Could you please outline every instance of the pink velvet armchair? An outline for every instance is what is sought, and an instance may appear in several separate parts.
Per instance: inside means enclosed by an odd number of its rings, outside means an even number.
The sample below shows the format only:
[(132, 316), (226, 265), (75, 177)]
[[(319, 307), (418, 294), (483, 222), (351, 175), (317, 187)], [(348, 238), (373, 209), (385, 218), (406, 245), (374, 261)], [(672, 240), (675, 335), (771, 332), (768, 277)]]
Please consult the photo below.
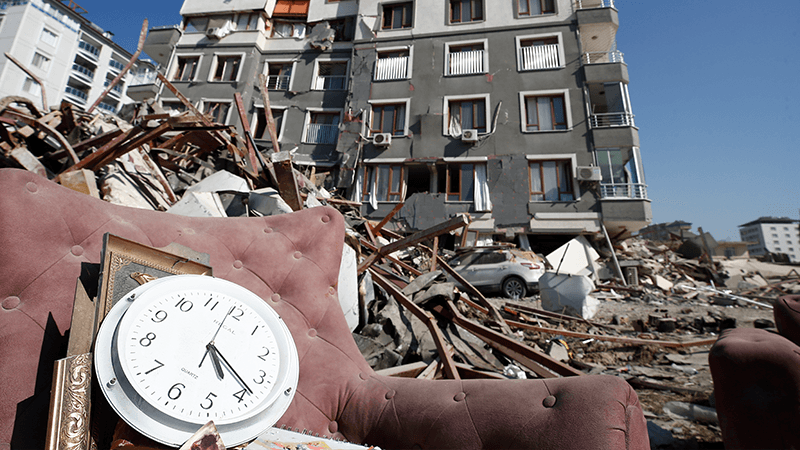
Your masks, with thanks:
[(83, 263), (100, 263), (103, 234), (107, 232), (157, 248), (175, 242), (208, 254), (215, 276), (243, 285), (271, 304), (283, 316), (296, 342), (301, 363), (299, 384), (293, 403), (277, 424), (317, 434), (377, 445), (384, 448), (459, 449), (497, 448), (588, 449), (649, 449), (646, 423), (635, 392), (623, 379), (607, 376), (587, 376), (541, 380), (490, 380), (428, 381), (377, 376), (368, 366), (351, 337), (337, 299), (337, 277), (344, 236), (343, 218), (335, 209), (324, 207), (264, 218), (191, 218), (116, 206), (67, 189), (23, 170), (1, 169), (0, 174), (0, 368), (3, 386), (0, 401), (0, 449), (43, 447), (53, 361), (63, 356), (63, 334), (69, 329), (75, 285)]

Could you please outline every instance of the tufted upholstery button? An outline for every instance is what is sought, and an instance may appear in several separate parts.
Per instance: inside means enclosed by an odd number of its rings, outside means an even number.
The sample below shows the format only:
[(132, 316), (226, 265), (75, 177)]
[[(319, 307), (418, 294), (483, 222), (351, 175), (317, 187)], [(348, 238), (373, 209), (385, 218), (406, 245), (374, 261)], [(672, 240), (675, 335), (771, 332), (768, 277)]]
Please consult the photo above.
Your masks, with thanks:
[(359, 378), (363, 380), (367, 380), (368, 379), (368, 375), (366, 373), (362, 372), (363, 373), (359, 373)]
[(76, 245), (71, 248), (71, 253), (75, 256), (80, 256), (84, 253), (84, 249), (80, 245)]
[(326, 216), (328, 215), (321, 217), (321, 221), (324, 223), (326, 223), (330, 222), (330, 216)]
[(454, 400), (458, 402), (462, 401), (465, 399), (466, 395), (465, 393), (461, 392), (454, 396)]
[(280, 301), (281, 297), (278, 293), (273, 293), (271, 296), (271, 300), (276, 303)]
[(273, 232), (272, 228), (268, 227), (267, 226), (264, 230), (264, 233), (268, 234)]
[(336, 421), (331, 421), (329, 424), (328, 428), (331, 433), (336, 433), (338, 430), (338, 425)]
[(309, 337), (313, 337), (312, 338), (317, 336), (317, 330), (312, 328), (313, 329), (309, 329), (308, 334)]
[(32, 182), (28, 182), (26, 185), (27, 190), (32, 193), (36, 193), (38, 191), (38, 187), (36, 183)]
[(329, 286), (328, 293), (330, 295), (334, 295), (336, 294), (336, 290), (335, 287), (331, 286), (330, 288)]
[(544, 398), (543, 402), (543, 406), (547, 408), (550, 408), (554, 406), (556, 402), (556, 398), (555, 397), (551, 395)]
[(18, 307), (20, 303), (20, 298), (15, 296), (10, 296), (3, 300), (2, 304), (2, 308), (5, 310), (12, 310)]
[(388, 400), (390, 400), (395, 397), (396, 391), (392, 390), (391, 390), (385, 394), (385, 398)]
[(243, 267), (243, 263), (239, 260), (235, 260), (233, 264), (233, 267), (237, 269), (241, 269)]
[(298, 260), (302, 258), (302, 253), (298, 251), (296, 251), (293, 255), (294, 258)]

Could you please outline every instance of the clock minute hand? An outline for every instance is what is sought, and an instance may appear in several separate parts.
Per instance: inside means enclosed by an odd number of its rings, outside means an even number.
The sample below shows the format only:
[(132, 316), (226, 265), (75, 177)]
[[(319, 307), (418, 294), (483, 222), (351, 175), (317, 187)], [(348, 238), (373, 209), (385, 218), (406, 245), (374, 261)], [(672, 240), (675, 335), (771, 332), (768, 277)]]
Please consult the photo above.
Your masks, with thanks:
[(207, 352), (205, 353), (210, 354), (210, 358), (212, 362), (213, 367), (218, 379), (222, 380), (224, 377), (224, 373), (222, 369), (221, 365), (216, 348), (210, 343), (206, 345)]
[[(209, 352), (209, 345), (213, 345), (213, 344), (227, 317), (232, 313), (236, 306), (232, 306), (225, 315), (221, 321), (218, 327), (209, 343), (206, 347), (206, 351), (204, 354), (198, 367), (201, 367), (205, 359)], [(222, 377), (218, 375), (221, 380)], [(215, 365), (215, 371), (217, 368)], [(218, 365), (218, 359), (217, 362)]]
[(220, 358), (225, 365), (226, 365), (233, 375), (246, 390), (252, 395), (252, 391), (243, 379), (235, 370), (225, 357), (221, 353), (216, 347), (213, 343), (210, 343), (208, 347), (211, 352)]

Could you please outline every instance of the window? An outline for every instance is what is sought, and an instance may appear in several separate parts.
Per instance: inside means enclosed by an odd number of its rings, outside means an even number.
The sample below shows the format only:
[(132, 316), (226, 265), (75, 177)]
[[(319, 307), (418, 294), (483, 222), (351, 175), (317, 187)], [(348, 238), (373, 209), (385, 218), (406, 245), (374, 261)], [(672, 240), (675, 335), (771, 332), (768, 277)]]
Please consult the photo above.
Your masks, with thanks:
[(778, 234), (774, 233), (773, 232), (772, 237), (777, 238), (778, 236)]
[(630, 149), (610, 148), (599, 148), (595, 150), (595, 162), (601, 170), (602, 180), (600, 184), (601, 198), (627, 198), (646, 199), (647, 195), (639, 149), (635, 147)]
[(411, 28), (412, 26), (413, 2), (406, 2), (402, 3), (396, 3), (388, 4), (383, 6), (383, 17), (382, 30)]
[(406, 135), (406, 123), (407, 103), (398, 103), (380, 104), (372, 105), (372, 114), (370, 132), (373, 135), (377, 133), (388, 133), (397, 136), (402, 136)]
[(398, 202), (403, 199), (405, 187), (404, 176), (404, 166), (401, 164), (381, 164), (377, 165), (364, 165), (359, 174), (360, 180), (365, 180), (363, 192), (359, 200), (363, 202), (368, 201), (373, 204), (378, 201), (389, 202)]
[(337, 42), (348, 41), (352, 41), (354, 32), (352, 25), (352, 19), (343, 19), (327, 20), (329, 26), (334, 32), (334, 41)]
[(530, 195), (530, 201), (534, 202), (539, 201), (574, 201), (571, 160), (553, 160), (551, 161), (533, 161), (529, 162)]
[(450, 12), (450, 23), (464, 23), (484, 20), (483, 19), (483, 4), (482, 0), (449, 0)]
[(518, 16), (525, 17), (546, 14), (551, 14), (555, 13), (555, 0), (513, 0), (517, 2), (517, 10)]
[(310, 144), (335, 144), (338, 136), (338, 126), (340, 119), (340, 112), (322, 111), (310, 111), (309, 117), (303, 142)]
[(210, 116), (212, 121), (216, 123), (225, 124), (227, 120), (228, 114), (230, 107), (230, 102), (223, 102), (211, 101), (209, 102), (204, 102), (204, 113), (209, 116)]
[(293, 68), (293, 63), (266, 62), (268, 75), (267, 90), (288, 90), (290, 87)]
[[(256, 107), (256, 120), (254, 126), (254, 139), (267, 140), (271, 140), (267, 124), (267, 120), (264, 107)], [(271, 108), (271, 112), (275, 125), (278, 141), (282, 137), (282, 133), (284, 120), (284, 116), (287, 110), (282, 108)]]
[(518, 53), (518, 70), (523, 71), (549, 69), (561, 67), (564, 59), (559, 43), (559, 36), (550, 36), (546, 37), (517, 37)]
[(274, 20), (272, 26), (272, 37), (277, 38), (303, 38), (306, 34), (306, 23), (284, 21)]
[(222, 82), (237, 81), (242, 58), (242, 55), (231, 55), (227, 56), (216, 56), (216, 60), (215, 62), (216, 66), (213, 71), (213, 75), (210, 81)]
[(38, 68), (43, 71), (47, 71), (51, 60), (47, 57), (38, 52), (35, 52), (33, 57), (32, 64), (33, 66)]
[(200, 60), (200, 56), (178, 56), (177, 61), (177, 69), (173, 78), (173, 81), (192, 81), (195, 79)]
[(445, 62), (445, 75), (465, 75), (486, 73), (488, 64), (487, 55), (485, 50), (486, 40), (481, 42), (450, 44), (445, 44), (446, 59)]
[(313, 85), (313, 90), (342, 90), (346, 89), (347, 79), (347, 75), (348, 61), (329, 61), (327, 62), (318, 62), (316, 74)]
[(564, 94), (555, 94), (553, 95), (531, 95), (523, 96), (523, 117), (524, 131), (533, 132), (541, 131), (564, 130), (568, 129), (567, 116)]
[(55, 47), (57, 43), (58, 35), (46, 28), (43, 28), (40, 38), (41, 41), (51, 46)]
[(383, 50), (378, 51), (374, 74), (374, 81), (398, 80), (410, 78), (411, 72), (410, 59), (410, 48), (401, 48), (403, 49)]
[(459, 201), (470, 202), (474, 200), (475, 165), (471, 163), (464, 163), (462, 164), (448, 164), (444, 173), (446, 178), (445, 183), (445, 188), (440, 190), (446, 193), (446, 200), (450, 202)]
[(445, 113), (446, 121), (446, 130), (444, 134), (455, 137), (462, 135), (462, 130), (469, 129), (474, 129), (484, 134), (487, 130), (486, 125), (488, 121), (487, 114), (488, 95), (482, 98), (449, 99), (445, 97), (446, 105), (446, 109)]
[(41, 88), (39, 84), (30, 77), (26, 77), (26, 78), (23, 84), (23, 92), (30, 95), (38, 97), (41, 93)]
[(258, 24), (259, 14), (255, 13), (248, 14), (238, 14), (236, 22), (236, 31), (250, 31), (258, 29)]

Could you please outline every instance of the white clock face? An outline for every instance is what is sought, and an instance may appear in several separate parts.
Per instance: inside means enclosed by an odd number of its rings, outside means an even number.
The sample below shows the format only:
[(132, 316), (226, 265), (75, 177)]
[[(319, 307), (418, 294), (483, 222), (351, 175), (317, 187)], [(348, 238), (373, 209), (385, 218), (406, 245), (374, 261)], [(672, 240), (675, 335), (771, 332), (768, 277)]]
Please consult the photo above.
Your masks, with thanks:
[(274, 310), (255, 294), (228, 281), (200, 275), (181, 275), (163, 278), (143, 285), (128, 294), (113, 307), (104, 320), (98, 333), (95, 346), (95, 368), (100, 387), (114, 410), (136, 430), (161, 443), (179, 446), (204, 424), (213, 420), (226, 445), (234, 446), (252, 439), (275, 423), (291, 404), (298, 379), (299, 363), (295, 345), (287, 327)]

